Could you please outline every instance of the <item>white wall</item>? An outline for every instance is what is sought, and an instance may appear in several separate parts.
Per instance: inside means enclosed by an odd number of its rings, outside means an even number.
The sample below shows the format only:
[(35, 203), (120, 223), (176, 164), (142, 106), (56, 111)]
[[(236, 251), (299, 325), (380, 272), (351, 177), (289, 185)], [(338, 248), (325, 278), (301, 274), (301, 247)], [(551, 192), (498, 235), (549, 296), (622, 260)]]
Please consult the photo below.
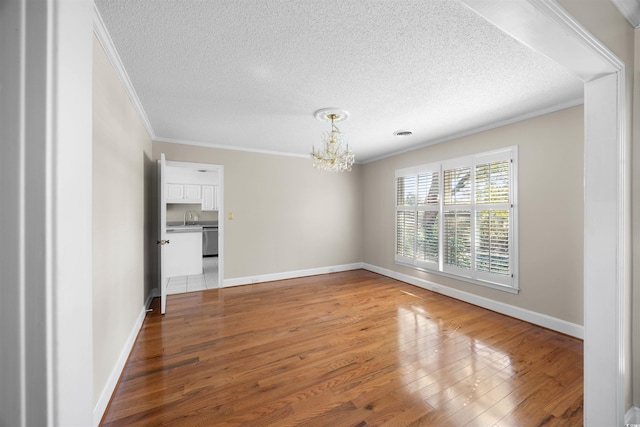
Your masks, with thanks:
[(123, 350), (126, 358), (131, 332), (138, 332), (135, 328), (152, 286), (150, 256), (155, 250), (149, 217), (157, 211), (151, 204), (151, 175), (154, 171), (151, 165), (151, 141), (111, 64), (98, 40), (94, 38), (93, 171), (93, 324), (94, 347), (93, 374), (94, 381), (93, 404), (105, 406), (104, 399), (110, 398), (114, 369), (121, 361)]
[[(91, 2), (75, 0), (55, 0), (44, 2), (5, 0), (0, 3), (0, 160), (0, 228), (3, 241), (0, 268), (0, 425), (13, 426), (59, 425), (64, 426), (88, 425), (91, 421), (92, 349), (91, 316), (91, 68)], [(72, 205), (78, 217), (67, 215)]]
[[(633, 375), (633, 406), (640, 406), (640, 328), (634, 325), (640, 325), (640, 170), (640, 132), (636, 131), (633, 133), (632, 164), (632, 189), (632, 238), (633, 256), (632, 295), (633, 299), (631, 324), (633, 365), (632, 371)], [(634, 72), (633, 99), (633, 129), (640, 129), (640, 74)], [(640, 29), (635, 29), (635, 57), (634, 70), (640, 69)]]

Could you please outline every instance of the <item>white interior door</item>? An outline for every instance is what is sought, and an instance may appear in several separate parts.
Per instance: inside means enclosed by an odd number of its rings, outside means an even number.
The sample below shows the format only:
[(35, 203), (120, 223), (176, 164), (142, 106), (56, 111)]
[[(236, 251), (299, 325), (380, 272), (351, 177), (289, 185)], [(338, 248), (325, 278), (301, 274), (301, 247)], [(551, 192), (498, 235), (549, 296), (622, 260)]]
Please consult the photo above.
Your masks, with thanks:
[(166, 277), (165, 260), (165, 245), (171, 242), (167, 239), (166, 222), (166, 211), (165, 182), (165, 175), (166, 163), (165, 154), (161, 152), (161, 157), (158, 161), (158, 170), (159, 212), (159, 234), (158, 232), (159, 238), (158, 244), (159, 248), (159, 273), (160, 281), (159, 285), (161, 297), (161, 312), (163, 315), (166, 311), (167, 289), (168, 278)]

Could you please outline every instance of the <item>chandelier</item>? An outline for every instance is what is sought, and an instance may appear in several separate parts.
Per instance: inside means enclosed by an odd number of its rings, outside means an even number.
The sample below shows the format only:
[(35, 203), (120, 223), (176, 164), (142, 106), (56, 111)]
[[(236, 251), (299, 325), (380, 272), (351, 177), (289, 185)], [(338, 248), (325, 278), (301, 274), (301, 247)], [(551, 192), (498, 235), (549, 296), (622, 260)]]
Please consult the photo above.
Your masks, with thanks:
[(323, 132), (321, 139), (321, 147), (317, 151), (313, 145), (311, 155), (314, 167), (321, 170), (334, 172), (351, 171), (355, 158), (347, 143), (343, 149), (342, 133), (334, 123), (345, 120), (349, 117), (348, 112), (342, 110), (330, 108), (325, 108), (315, 112), (315, 117), (319, 120), (331, 122), (331, 130)]

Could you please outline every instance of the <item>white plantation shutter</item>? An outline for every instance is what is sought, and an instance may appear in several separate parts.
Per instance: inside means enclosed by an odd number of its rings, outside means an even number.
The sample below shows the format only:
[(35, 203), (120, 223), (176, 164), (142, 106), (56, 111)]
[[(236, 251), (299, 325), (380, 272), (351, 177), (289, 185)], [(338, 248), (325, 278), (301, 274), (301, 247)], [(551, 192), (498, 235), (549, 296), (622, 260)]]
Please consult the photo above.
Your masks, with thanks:
[(428, 266), (436, 267), (439, 260), (439, 240), (440, 242), (439, 232), (440, 228), (439, 219), (440, 182), (439, 173), (436, 171), (418, 173), (417, 177), (418, 189), (417, 211), (416, 256), (416, 265)]
[(502, 153), (479, 156), (475, 159), (474, 193), (475, 197), (475, 263), (476, 277), (481, 280), (489, 280), (496, 283), (510, 285), (514, 284), (515, 269), (513, 264), (514, 254), (512, 245), (513, 239), (514, 206), (513, 197), (513, 165), (511, 153)]
[(481, 164), (477, 164), (475, 168), (475, 198), (476, 204), (494, 204), (499, 203), (510, 204), (510, 173), (509, 168), (510, 164), (510, 160), (503, 160), (501, 161), (492, 162)]
[(491, 273), (506, 276), (510, 275), (509, 238), (509, 211), (505, 210), (481, 210), (476, 213), (476, 269), (481, 272)]
[(515, 161), (517, 146), (504, 150), (396, 171), (397, 189), (396, 212), (396, 261), (465, 278), (479, 283), (504, 286), (517, 289), (517, 258), (515, 200)]
[(445, 271), (449, 270), (449, 267), (453, 267), (453, 271), (460, 269), (469, 270), (471, 267), (471, 212), (467, 210), (451, 210), (444, 213), (444, 255)]
[(416, 176), (401, 176), (396, 178), (396, 260), (407, 262), (413, 262), (415, 255), (416, 227), (416, 217), (415, 206), (417, 193), (416, 190)]
[(510, 265), (510, 238), (511, 186), (510, 159), (505, 159), (477, 164), (475, 170), (476, 228), (475, 250), (476, 254), (476, 268), (480, 276), (484, 274), (497, 275), (509, 278), (511, 274)]
[(416, 176), (405, 176), (397, 178), (397, 206), (403, 206), (410, 207), (415, 205), (417, 191), (416, 188)]
[(470, 277), (471, 263), (471, 246), (472, 242), (471, 229), (471, 189), (472, 178), (470, 165), (458, 167), (444, 168), (443, 172), (444, 180), (444, 202), (443, 206), (444, 214), (444, 233), (443, 237), (444, 271)]
[(418, 189), (417, 187), (418, 198), (417, 205), (422, 206), (428, 206), (437, 207), (439, 203), (439, 172), (425, 172), (417, 175)]
[(407, 263), (428, 268), (437, 268), (439, 260), (440, 220), (439, 208), (440, 194), (440, 182), (438, 170), (432, 171), (427, 169), (419, 172), (412, 171), (402, 171), (396, 175), (396, 260)]
[(415, 253), (415, 235), (416, 225), (415, 212), (411, 211), (397, 211), (397, 254), (402, 257), (414, 259)]
[(439, 255), (439, 212), (436, 210), (427, 210), (423, 211), (418, 211), (418, 228), (416, 244), (416, 257), (417, 261), (438, 263)]
[(469, 206), (471, 203), (471, 168), (468, 166), (451, 169), (444, 169), (444, 202), (445, 206), (458, 205), (462, 205)]

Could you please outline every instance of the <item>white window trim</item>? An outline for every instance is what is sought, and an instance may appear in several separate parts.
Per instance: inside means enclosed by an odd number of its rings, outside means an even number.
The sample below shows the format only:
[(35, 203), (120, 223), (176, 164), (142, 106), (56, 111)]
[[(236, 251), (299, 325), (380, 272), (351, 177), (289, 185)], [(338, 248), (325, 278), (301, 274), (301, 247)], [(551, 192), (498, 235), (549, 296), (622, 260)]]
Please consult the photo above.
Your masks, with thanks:
[[(422, 210), (419, 206), (403, 207), (397, 206), (397, 178), (427, 172), (437, 171), (439, 175), (439, 202), (438, 209), (440, 213), (439, 224), (439, 252), (438, 263), (426, 262), (414, 258), (397, 255), (397, 246), (394, 250), (395, 263), (422, 271), (512, 293), (519, 294), (519, 265), (518, 206), (518, 146), (512, 146), (506, 148), (412, 167), (395, 170), (395, 181), (394, 222), (395, 234), (394, 247), (398, 243), (397, 212), (403, 210), (415, 212)], [(504, 159), (506, 154), (511, 158), (510, 179), (510, 193), (511, 207), (507, 204), (503, 207), (511, 209), (511, 219), (509, 223), (509, 234), (511, 238), (509, 263), (512, 277), (505, 276), (504, 280), (495, 280), (497, 276), (478, 271), (475, 267), (475, 243), (471, 247), (472, 263), (470, 270), (457, 268), (453, 266), (444, 265), (443, 243), (444, 199), (443, 195), (444, 175), (444, 170), (458, 167), (469, 166), (472, 172), (471, 187), (471, 205), (454, 206), (447, 209), (470, 208), (473, 217), (477, 209), (475, 198), (475, 165)], [(472, 220), (472, 226), (471, 235), (475, 236), (475, 220)]]

